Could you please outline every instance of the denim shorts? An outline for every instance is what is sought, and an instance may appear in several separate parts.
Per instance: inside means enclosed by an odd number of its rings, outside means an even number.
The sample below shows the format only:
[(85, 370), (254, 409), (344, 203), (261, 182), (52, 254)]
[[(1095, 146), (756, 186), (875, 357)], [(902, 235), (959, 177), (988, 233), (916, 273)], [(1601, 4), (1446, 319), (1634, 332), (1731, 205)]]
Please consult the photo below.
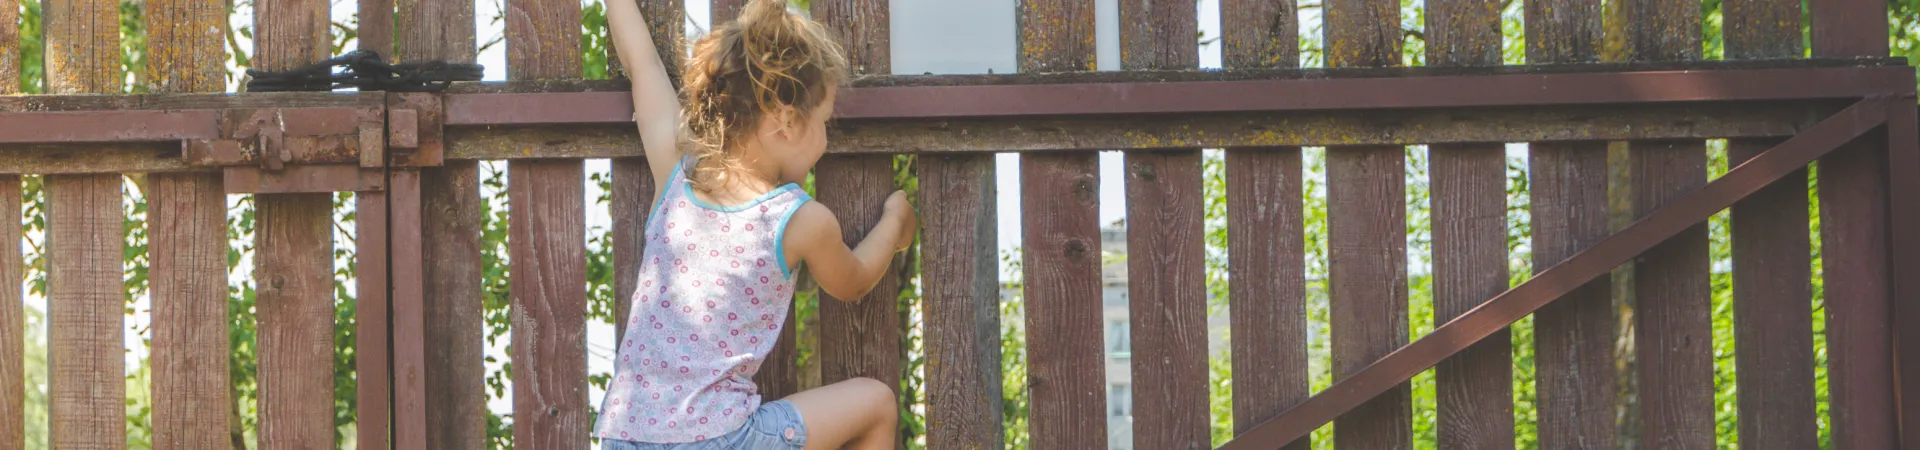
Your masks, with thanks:
[(797, 450), (803, 448), (807, 438), (805, 425), (797, 408), (789, 402), (783, 400), (762, 404), (747, 420), (742, 427), (722, 436), (697, 442), (677, 443), (647, 443), (602, 438), (601, 450)]

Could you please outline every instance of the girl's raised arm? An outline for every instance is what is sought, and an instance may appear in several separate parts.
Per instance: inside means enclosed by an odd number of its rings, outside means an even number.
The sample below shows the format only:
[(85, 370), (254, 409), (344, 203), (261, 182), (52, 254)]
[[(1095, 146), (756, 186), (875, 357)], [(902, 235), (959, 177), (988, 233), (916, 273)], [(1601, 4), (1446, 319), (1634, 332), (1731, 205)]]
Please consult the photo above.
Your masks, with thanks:
[(611, 0), (606, 3), (611, 36), (619, 58), (631, 81), (636, 121), (649, 167), (654, 177), (655, 199), (661, 198), (661, 194), (679, 157), (677, 133), (679, 127), (681, 106), (649, 31), (648, 26), (635, 0)]

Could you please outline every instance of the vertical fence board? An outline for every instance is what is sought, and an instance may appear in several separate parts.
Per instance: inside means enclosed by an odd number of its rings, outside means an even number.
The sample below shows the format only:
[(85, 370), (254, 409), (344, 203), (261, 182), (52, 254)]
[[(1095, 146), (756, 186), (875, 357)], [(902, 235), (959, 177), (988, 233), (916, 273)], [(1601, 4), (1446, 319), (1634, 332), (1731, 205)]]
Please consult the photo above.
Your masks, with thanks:
[[(1201, 158), (1198, 148), (1166, 151), (1129, 151), (1125, 154), (1128, 261), (1132, 358), (1134, 419), (1133, 444), (1134, 448), (1210, 448), (1208, 400), (1208, 359)], [(1186, 0), (1120, 1), (1120, 41), (1124, 70), (1191, 70), (1198, 66), (1196, 3)]]
[(427, 420), (427, 449), (467, 449), (484, 447), (486, 431), (483, 302), (485, 295), (481, 282), (480, 224), (482, 220), (477, 163), (472, 161), (447, 161), (445, 167), (422, 169), (422, 216), (435, 218), (423, 222), (422, 252), (425, 260), (433, 262), (423, 267), (426, 350)]
[(510, 164), (509, 197), (511, 213), (509, 222), (512, 280), (511, 286), (515, 428), (515, 443), (539, 448), (581, 448), (587, 445), (590, 421), (587, 403), (585, 346), (584, 197), (582, 166), (579, 160), (514, 161)]
[(397, 19), (395, 0), (358, 0), (356, 14), (358, 25), (356, 37), (358, 49), (375, 51), (385, 59), (391, 62), (395, 51), (395, 23)]
[[(1027, 340), (1028, 384), (1032, 399), (1029, 414), (1031, 443), (1034, 448), (1099, 448), (1107, 446), (1105, 374), (1103, 355), (1100, 233), (1098, 220), (1099, 186), (1097, 155), (1090, 152), (1021, 154), (1023, 286)], [(1033, 73), (1092, 70), (1095, 62), (1095, 3), (1090, 0), (1021, 0), (1019, 10), (1020, 71)]]
[(153, 174), (149, 176), (149, 213), (152, 314), (152, 349), (153, 447), (157, 449), (199, 449), (229, 445), (232, 406), (229, 360), (231, 356), (227, 282), (226, 200), (220, 175), (213, 173), (195, 174)]
[[(1740, 201), (1731, 208), (1736, 368), (1740, 441), (1745, 448), (1764, 449), (1816, 448), (1818, 444), (1815, 399), (1811, 290), (1811, 258), (1806, 171), (1795, 172)], [(1726, 58), (1733, 59), (1796, 58), (1802, 54), (1800, 2), (1789, 0), (1736, 0), (1723, 3)], [(1783, 140), (1777, 139), (1735, 139), (1728, 142), (1729, 164), (1735, 167)]]
[[(200, 449), (228, 445), (233, 405), (229, 366), (232, 345), (229, 333), (227, 276), (226, 201), (222, 178), (214, 173), (194, 174), (151, 174), (148, 186), (150, 286), (152, 305), (152, 446), (156, 449)], [(226, 10), (222, 2), (203, 0), (149, 0), (145, 5), (144, 17), (147, 34), (145, 79), (152, 92), (224, 92), (225, 30)]]
[[(1615, 389), (1594, 387), (1615, 386), (1615, 313), (1611, 304), (1611, 282), (1604, 278), (1589, 282), (1567, 295), (1540, 308), (1534, 315), (1537, 410), (1555, 412), (1538, 416), (1539, 446), (1544, 449), (1613, 448), (1616, 440)], [(1554, 265), (1609, 236), (1607, 143), (1601, 142), (1530, 143), (1529, 158), (1533, 266), (1536, 272)], [(1594, 62), (1598, 56), (1602, 34), (1600, 0), (1548, 0), (1525, 3), (1527, 59), (1530, 64)]]
[[(834, 299), (822, 292), (819, 305), (821, 382), (832, 383), (855, 377), (871, 377), (898, 390), (904, 353), (901, 346), (903, 327), (898, 311), (900, 286), (897, 267), (891, 267), (864, 299)], [(837, 213), (847, 244), (853, 245), (866, 236), (881, 217), (884, 201), (895, 189), (892, 155), (829, 156), (819, 160), (815, 184), (819, 202)], [(812, 16), (833, 31), (846, 48), (850, 67), (855, 74), (886, 74), (891, 72), (888, 3), (883, 0), (817, 0), (812, 3)]]
[(393, 320), (386, 312), (397, 309), (391, 288), (399, 279), (391, 276), (394, 262), (390, 260), (392, 248), (389, 203), (390, 192), (360, 192), (355, 197), (356, 224), (354, 261), (356, 273), (355, 324), (356, 422), (362, 424), (356, 427), (357, 448), (389, 448), (388, 429), (391, 412), (389, 408), (394, 389), (391, 366), (398, 362), (396, 337), (405, 332), (406, 323)]
[[(8, 288), (0, 289), (0, 341), (10, 344), (0, 348), (0, 446), (11, 448), (24, 448), (25, 437), (24, 428), (24, 313), (22, 301), (23, 263), (21, 252), (21, 182), (17, 175), (0, 176), (0, 236), (10, 237), (0, 240), (0, 283)], [(0, 91), (5, 91), (8, 86), (0, 84)], [(4, 14), (0, 14), (0, 21), (5, 21)]]
[[(1825, 306), (1828, 321), (1827, 338), (1832, 439), (1835, 449), (1893, 448), (1897, 440), (1892, 361), (1888, 259), (1889, 240), (1885, 140), (1870, 134), (1821, 158), (1817, 173), (1820, 207)], [(1814, 57), (1878, 57), (1888, 55), (1885, 2), (1869, 0), (1841, 0), (1810, 3), (1812, 51)]]
[(1031, 399), (1029, 416), (1031, 442), (1034, 448), (1098, 448), (1106, 446), (1106, 400), (1100, 288), (1101, 258), (1097, 214), (1099, 181), (1095, 155), (1088, 153), (1022, 154), (1023, 291), (1026, 321), (1028, 374)]
[(53, 176), (47, 177), (49, 248), (49, 408), (51, 415), (51, 446), (66, 449), (113, 449), (125, 447), (124, 365), (122, 260), (125, 234), (121, 214), (121, 176), (113, 174)]
[[(1336, 378), (1351, 375), (1406, 343), (1408, 337), (1404, 191), (1404, 151), (1399, 147), (1329, 149), (1328, 172), (1328, 213), (1333, 364)], [(1410, 444), (1411, 409), (1409, 385), (1402, 383), (1335, 420), (1336, 447), (1361, 448), (1407, 448)]]
[[(116, 174), (47, 176), (49, 263), (48, 313), (50, 445), (64, 449), (113, 449), (125, 447), (125, 399), (122, 263), (125, 233), (121, 208), (121, 177)], [(50, 91), (58, 93), (114, 93), (120, 89), (117, 3), (109, 0), (78, 0), (48, 3), (43, 10), (46, 78)]]
[[(19, 33), (21, 19), (17, 0), (0, 1), (0, 95), (20, 93), (21, 52), (20, 48), (21, 40)], [(0, 439), (10, 435), (0, 431)]]
[[(1642, 421), (1641, 444), (1653, 448), (1707, 448), (1715, 444), (1712, 336), (1707, 226), (1703, 221), (1645, 253), (1635, 260), (1636, 342)], [(1633, 202), (1636, 217), (1646, 217), (1669, 200), (1705, 185), (1706, 161), (1702, 141), (1638, 141), (1631, 143)]]
[(937, 269), (923, 273), (927, 375), (927, 444), (930, 449), (1003, 448), (1005, 435), (1002, 422), (1002, 390), (997, 243), (997, 220), (994, 157), (983, 155), (923, 155), (917, 160), (921, 205), (939, 205), (922, 209), (925, 224), (923, 266)]
[[(1304, 249), (1300, 150), (1296, 147), (1226, 149), (1230, 318), (1233, 374), (1234, 431), (1237, 436), (1308, 398)], [(1292, 0), (1223, 0), (1221, 9), (1232, 13), (1222, 15), (1223, 61), (1227, 68), (1293, 68), (1299, 65), (1297, 4)], [(1287, 450), (1304, 450), (1310, 443), (1306, 437), (1287, 445)]]
[[(1616, 331), (1610, 281), (1602, 277), (1535, 311), (1535, 355), (1538, 410), (1553, 412), (1538, 415), (1539, 441), (1542, 449), (1613, 448), (1616, 436), (1614, 341)], [(1577, 142), (1573, 143), (1535, 143), (1530, 146), (1530, 171), (1533, 265), (1537, 272), (1558, 264), (1610, 235), (1608, 226), (1607, 159), (1605, 142)]]
[[(1405, 225), (1404, 148), (1396, 146), (1362, 146), (1327, 150), (1328, 212), (1333, 369), (1335, 378), (1349, 376), (1408, 342)], [(1324, 39), (1328, 64), (1334, 67), (1398, 66), (1402, 47), (1398, 3), (1390, 0), (1330, 0), (1325, 3)], [(1411, 386), (1402, 383), (1335, 420), (1335, 446), (1345, 448), (1405, 448), (1411, 445)]]
[(313, 449), (334, 447), (333, 422), (334, 290), (332, 273), (331, 196), (327, 194), (280, 194), (257, 196), (256, 262), (255, 275), (259, 329), (260, 441), (262, 447)]
[(1819, 159), (1817, 179), (1820, 200), (1822, 255), (1827, 332), (1832, 440), (1836, 449), (1893, 448), (1896, 437), (1893, 379), (1888, 272), (1887, 182), (1885, 145), (1880, 136), (1870, 134)]
[[(1701, 223), (1641, 255), (1634, 264), (1635, 332), (1640, 420), (1640, 444), (1653, 448), (1705, 448), (1715, 444), (1710, 265), (1706, 223)], [(1641, 61), (1698, 60), (1701, 52), (1700, 3), (1681, 0), (1632, 0), (1621, 3), (1619, 20), (1627, 24), (1619, 38), (1626, 58)], [(1632, 203), (1636, 218), (1645, 216), (1672, 199), (1705, 185), (1705, 149), (1703, 141), (1630, 141)]]
[(741, 9), (745, 7), (749, 0), (710, 0), (710, 25), (709, 30), (720, 25), (733, 21)]
[[(1430, 170), (1435, 323), (1446, 323), (1507, 289), (1508, 283), (1504, 145), (1499, 143), (1439, 145), (1430, 147)], [(1452, 449), (1483, 449), (1514, 448), (1514, 430), (1511, 337), (1503, 329), (1442, 363), (1436, 368), (1439, 448)], [(1501, 65), (1500, 2), (1489, 0), (1436, 0), (1428, 4), (1425, 18), (1427, 63), (1433, 66), (1496, 66)]]
[(631, 297), (637, 288), (638, 271), (644, 246), (643, 231), (654, 200), (654, 180), (644, 158), (620, 158), (612, 160), (612, 174), (611, 211), (614, 232), (612, 241), (614, 254), (615, 288), (614, 294), (616, 341), (624, 341), (625, 327), (633, 322), (627, 317), (631, 310)]
[(1134, 448), (1211, 448), (1208, 394), (1206, 303), (1201, 156), (1199, 150), (1175, 150), (1162, 152), (1140, 151), (1127, 152), (1128, 271), (1130, 279), (1133, 364)]
[[(583, 448), (589, 443), (590, 423), (586, 374), (585, 335), (586, 298), (583, 163), (579, 160), (525, 160), (509, 162), (509, 228), (512, 311), (512, 346), (516, 443), (534, 448)], [(509, 76), (510, 80), (579, 78), (583, 51), (576, 45), (553, 45), (580, 41), (581, 8), (578, 2), (563, 0), (510, 0), (507, 7)]]
[[(257, 221), (255, 281), (259, 314), (260, 443), (265, 448), (333, 448), (333, 298), (331, 215), (332, 202), (329, 194), (275, 194), (255, 196)], [(326, 58), (329, 52), (329, 4), (323, 0), (266, 0), (256, 3), (254, 65), (262, 70), (285, 70)]]
[[(422, 168), (420, 172), (420, 216), (435, 218), (421, 222), (420, 250), (423, 260), (432, 262), (421, 267), (422, 290), (420, 299), (423, 318), (420, 331), (424, 347), (423, 382), (427, 387), (423, 449), (464, 449), (484, 447), (485, 427), (483, 290), (481, 277), (482, 261), (479, 244), (481, 220), (477, 162), (448, 160), (443, 167)], [(446, 0), (399, 0), (397, 5), (398, 35), (395, 61), (442, 60), (453, 62), (473, 62), (476, 55), (473, 2)]]

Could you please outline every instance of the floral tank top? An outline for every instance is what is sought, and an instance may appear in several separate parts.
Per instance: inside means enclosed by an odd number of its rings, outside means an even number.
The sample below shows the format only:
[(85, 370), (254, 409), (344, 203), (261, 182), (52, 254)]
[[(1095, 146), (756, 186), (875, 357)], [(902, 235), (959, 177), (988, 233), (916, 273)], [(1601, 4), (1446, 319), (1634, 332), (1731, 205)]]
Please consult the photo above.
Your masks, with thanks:
[(599, 438), (654, 443), (692, 442), (719, 437), (740, 428), (762, 402), (752, 378), (775, 343), (792, 302), (794, 288), (781, 245), (788, 219), (811, 198), (795, 184), (784, 185), (740, 206), (716, 206), (697, 199), (684, 175), (685, 160), (675, 170), (644, 230), (645, 242), (636, 291), (632, 293), (624, 338), (617, 350), (614, 375), (601, 407), (595, 433)]

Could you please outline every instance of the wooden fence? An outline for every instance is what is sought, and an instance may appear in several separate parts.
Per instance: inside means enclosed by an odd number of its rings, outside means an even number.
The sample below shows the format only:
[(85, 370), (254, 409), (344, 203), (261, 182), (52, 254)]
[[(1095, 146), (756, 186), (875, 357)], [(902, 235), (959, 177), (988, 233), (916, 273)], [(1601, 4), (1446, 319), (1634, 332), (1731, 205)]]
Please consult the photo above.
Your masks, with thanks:
[[(1427, 68), (1401, 68), (1400, 3), (1390, 0), (1325, 1), (1325, 69), (1301, 69), (1295, 0), (1221, 0), (1225, 72), (1199, 72), (1192, 0), (1121, 1), (1123, 73), (1095, 73), (1092, 0), (1022, 0), (1018, 75), (866, 77), (844, 95), (829, 154), (817, 167), (817, 198), (840, 215), (850, 239), (865, 235), (893, 187), (893, 154), (920, 154), (928, 448), (989, 448), (1003, 446), (993, 151), (1019, 151), (1032, 448), (1105, 447), (1098, 184), (1095, 149), (1125, 152), (1136, 449), (1210, 447), (1201, 147), (1226, 149), (1235, 448), (1305, 448), (1304, 434), (1331, 421), (1336, 448), (1410, 448), (1410, 377), (1436, 364), (1442, 448), (1514, 447), (1510, 322), (1534, 314), (1540, 446), (1607, 449), (1616, 446), (1614, 314), (1606, 271), (1633, 261), (1641, 446), (1702, 449), (1715, 443), (1707, 216), (1732, 205), (1740, 441), (1753, 448), (1812, 448), (1824, 419), (1837, 449), (1920, 447), (1920, 397), (1894, 395), (1920, 389), (1920, 326), (1920, 270), (1920, 144), (1915, 144), (1914, 70), (1887, 55), (1882, 0), (1746, 0), (1725, 2), (1726, 62), (1701, 62), (1700, 1), (1632, 0), (1609, 5), (1620, 27), (1604, 27), (1600, 1), (1526, 0), (1526, 58), (1533, 66), (1501, 66), (1499, 1), (1428, 0), (1424, 27)], [(329, 191), (359, 191), (358, 448), (484, 448), (480, 160), (509, 160), (514, 437), (524, 449), (585, 448), (592, 420), (587, 375), (583, 158), (612, 158), (614, 230), (639, 230), (652, 199), (621, 83), (580, 81), (580, 5), (576, 0), (507, 0), (508, 83), (460, 83), (444, 94), (218, 93), (225, 48), (219, 0), (148, 0), (148, 95), (96, 95), (119, 89), (115, 0), (54, 0), (46, 3), (48, 96), (0, 96), (0, 207), (19, 211), (20, 174), (47, 174), (52, 442), (56, 448), (124, 448), (121, 173), (150, 173), (155, 448), (194, 449), (230, 446), (224, 194), (256, 193), (261, 448), (332, 448), (332, 293)], [(819, 359), (824, 382), (860, 376), (901, 380), (901, 324), (891, 275), (865, 300), (821, 302)], [(402, 60), (475, 60), (473, 1), (360, 0), (362, 20), (359, 44)], [(1309, 389), (1301, 146), (1327, 146), (1332, 353), (1336, 385), (1317, 394)], [(1430, 144), (1436, 331), (1408, 342), (1404, 145)], [(327, 0), (257, 0), (254, 66), (281, 70), (325, 57)], [(838, 32), (861, 74), (891, 72), (886, 0), (812, 0), (812, 16)], [(1503, 142), (1529, 142), (1535, 278), (1509, 289)], [(21, 346), (0, 346), (0, 449), (23, 443)], [(1635, 225), (1614, 232), (1608, 224), (1608, 140), (1629, 146)], [(1813, 311), (1806, 165), (1817, 158), (1825, 312)], [(666, 55), (678, 55), (683, 13), (678, 0), (639, 0)], [(1816, 415), (1812, 315), (1825, 313), (1831, 418)], [(641, 243), (636, 232), (613, 234), (617, 294), (633, 291)], [(14, 7), (0, 7), (0, 94), (17, 85)], [(23, 343), (20, 290), (0, 290), (0, 340)], [(798, 390), (795, 366), (769, 363), (756, 379), (769, 399)], [(1704, 139), (1727, 138), (1736, 169), (1708, 183)], [(744, 0), (713, 0), (713, 22), (728, 21)], [(772, 361), (794, 358), (791, 317)], [(0, 278), (22, 278), (21, 258), (0, 258)], [(1803, 59), (1801, 17), (1811, 17), (1812, 59)], [(0, 253), (20, 255), (18, 239), (0, 241)], [(0, 233), (21, 234), (18, 221), (0, 220)]]

